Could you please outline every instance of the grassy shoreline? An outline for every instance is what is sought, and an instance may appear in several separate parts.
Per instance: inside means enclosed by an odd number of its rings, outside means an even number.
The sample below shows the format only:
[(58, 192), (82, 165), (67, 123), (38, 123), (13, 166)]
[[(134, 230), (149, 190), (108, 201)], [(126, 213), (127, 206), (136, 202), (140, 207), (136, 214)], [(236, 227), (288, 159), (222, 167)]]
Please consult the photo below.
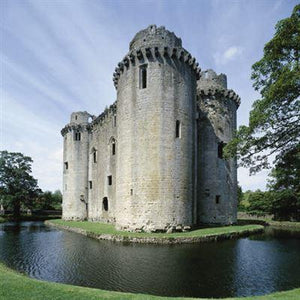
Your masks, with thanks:
[(262, 232), (265, 228), (261, 225), (252, 224), (250, 225), (237, 225), (221, 227), (199, 229), (186, 232), (162, 233), (141, 233), (121, 231), (116, 230), (112, 224), (106, 224), (97, 222), (79, 221), (66, 221), (58, 219), (56, 220), (49, 220), (45, 222), (48, 225), (79, 233), (93, 238), (106, 240), (142, 243), (163, 243), (167, 244), (182, 243), (191, 243), (213, 241), (249, 235), (249, 234)]
[[(30, 278), (27, 276), (11, 269), (0, 263), (0, 299), (11, 300), (33, 300), (31, 299), (40, 300), (65, 300), (69, 299), (80, 300), (113, 299), (118, 300), (116, 299), (152, 300), (152, 299), (156, 300), (160, 299), (163, 300), (174, 299), (178, 300), (199, 299), (205, 299), (203, 298), (164, 297), (142, 294), (136, 294), (102, 290), (98, 289), (83, 287), (69, 285), (58, 283), (43, 281)], [(241, 300), (267, 300), (276, 299), (281, 300), (285, 299), (294, 300), (299, 299), (300, 295), (300, 288), (282, 292), (278, 292), (267, 295), (250, 297), (236, 298), (224, 298), (222, 299)]]

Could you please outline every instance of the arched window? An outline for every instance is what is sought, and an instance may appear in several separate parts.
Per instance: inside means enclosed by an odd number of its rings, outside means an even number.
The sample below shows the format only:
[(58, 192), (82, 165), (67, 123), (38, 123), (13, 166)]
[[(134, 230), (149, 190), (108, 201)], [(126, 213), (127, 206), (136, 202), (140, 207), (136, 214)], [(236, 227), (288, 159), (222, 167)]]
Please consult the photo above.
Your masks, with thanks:
[(92, 156), (91, 160), (92, 158), (93, 163), (97, 163), (97, 149), (93, 147), (90, 152)]
[(175, 129), (176, 133), (175, 134), (176, 138), (180, 138), (181, 136), (181, 124), (179, 120), (177, 120), (176, 123), (176, 128)]
[(108, 199), (109, 198), (105, 197), (103, 199), (102, 205), (103, 203), (103, 209), (104, 211), (108, 211)]
[(109, 144), (111, 148), (111, 154), (114, 155), (116, 154), (116, 141), (114, 137), (111, 137), (109, 141)]

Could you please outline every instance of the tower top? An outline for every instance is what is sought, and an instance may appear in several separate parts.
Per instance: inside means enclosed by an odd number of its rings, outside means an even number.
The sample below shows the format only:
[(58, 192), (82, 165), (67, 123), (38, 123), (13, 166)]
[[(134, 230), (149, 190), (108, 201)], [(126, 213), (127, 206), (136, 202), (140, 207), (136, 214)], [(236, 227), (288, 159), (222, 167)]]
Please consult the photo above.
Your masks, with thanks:
[(131, 42), (129, 47), (130, 51), (139, 49), (144, 46), (146, 45), (149, 47), (164, 45), (171, 47), (182, 47), (182, 43), (181, 39), (177, 37), (174, 33), (167, 30), (166, 30), (164, 26), (158, 27), (155, 25), (151, 25), (147, 27), (147, 28), (140, 31), (136, 34)]

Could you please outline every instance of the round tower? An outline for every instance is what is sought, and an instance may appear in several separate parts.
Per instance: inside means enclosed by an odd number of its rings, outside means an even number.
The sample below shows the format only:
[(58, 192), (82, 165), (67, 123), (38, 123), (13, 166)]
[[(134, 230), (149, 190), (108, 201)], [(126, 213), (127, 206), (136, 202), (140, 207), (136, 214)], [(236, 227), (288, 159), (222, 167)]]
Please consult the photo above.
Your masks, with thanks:
[(198, 191), (197, 195), (198, 201), (198, 223), (207, 223), (230, 224), (237, 222), (237, 166), (236, 159), (224, 159), (224, 155), (223, 150), (225, 146), (233, 137), (236, 127), (236, 112), (240, 102), (239, 96), (232, 90), (227, 90), (227, 80), (226, 75), (222, 74), (218, 75), (211, 69), (201, 73), (201, 77), (197, 84), (197, 95), (199, 111), (198, 132), (199, 132), (198, 171)]
[(117, 228), (128, 230), (135, 230), (140, 229), (146, 231), (165, 230), (170, 227), (177, 226), (189, 226), (193, 224), (195, 176), (194, 171), (196, 139), (195, 135), (196, 125), (196, 81), (199, 76), (200, 72), (194, 58), (182, 47), (181, 39), (171, 32), (162, 27), (151, 26), (137, 33), (130, 44), (129, 52), (119, 64), (114, 74), (114, 81), (117, 91), (117, 107), (118, 121), (117, 136), (118, 140), (117, 147), (116, 194), (116, 222)]
[(88, 216), (88, 173), (89, 141), (89, 118), (92, 116), (86, 112), (75, 112), (71, 114), (71, 121), (63, 128), (61, 132), (64, 139), (63, 152), (63, 219), (68, 220), (72, 219), (77, 220), (85, 220)]

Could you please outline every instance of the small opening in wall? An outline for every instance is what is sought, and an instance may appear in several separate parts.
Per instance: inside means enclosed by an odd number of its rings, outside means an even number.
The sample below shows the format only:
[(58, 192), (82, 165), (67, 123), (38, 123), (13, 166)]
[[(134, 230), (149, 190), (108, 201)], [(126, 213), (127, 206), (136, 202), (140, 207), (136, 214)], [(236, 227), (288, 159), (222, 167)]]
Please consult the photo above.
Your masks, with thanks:
[(106, 178), (108, 178), (108, 185), (112, 185), (112, 175), (110, 175)]
[(77, 114), (75, 117), (75, 120), (77, 120)]
[(175, 134), (176, 138), (180, 138), (181, 136), (181, 124), (179, 120), (177, 120), (176, 123), (176, 133)]
[(223, 150), (226, 145), (227, 144), (222, 141), (218, 143), (218, 158), (223, 159)]
[(216, 195), (215, 199), (215, 203), (218, 204), (220, 203), (220, 200), (221, 196), (220, 195)]
[(133, 189), (131, 189), (130, 192), (131, 195), (133, 195)]
[(139, 74), (139, 85), (140, 89), (145, 89), (147, 86), (147, 65), (144, 65), (140, 67)]
[(89, 181), (89, 188), (92, 189), (92, 181)]
[(96, 163), (97, 161), (97, 152), (98, 151), (94, 150), (93, 155), (93, 162)]
[(116, 145), (114, 140), (112, 143), (112, 155), (115, 155), (116, 149)]
[(116, 127), (117, 120), (117, 116), (115, 115), (114, 114), (113, 121), (113, 127)]
[(64, 169), (67, 170), (68, 170), (68, 162), (65, 162), (64, 165)]
[(105, 197), (103, 199), (103, 209), (104, 211), (108, 211), (108, 199), (109, 198)]
[(80, 141), (81, 139), (81, 133), (79, 132), (75, 132), (75, 141)]

